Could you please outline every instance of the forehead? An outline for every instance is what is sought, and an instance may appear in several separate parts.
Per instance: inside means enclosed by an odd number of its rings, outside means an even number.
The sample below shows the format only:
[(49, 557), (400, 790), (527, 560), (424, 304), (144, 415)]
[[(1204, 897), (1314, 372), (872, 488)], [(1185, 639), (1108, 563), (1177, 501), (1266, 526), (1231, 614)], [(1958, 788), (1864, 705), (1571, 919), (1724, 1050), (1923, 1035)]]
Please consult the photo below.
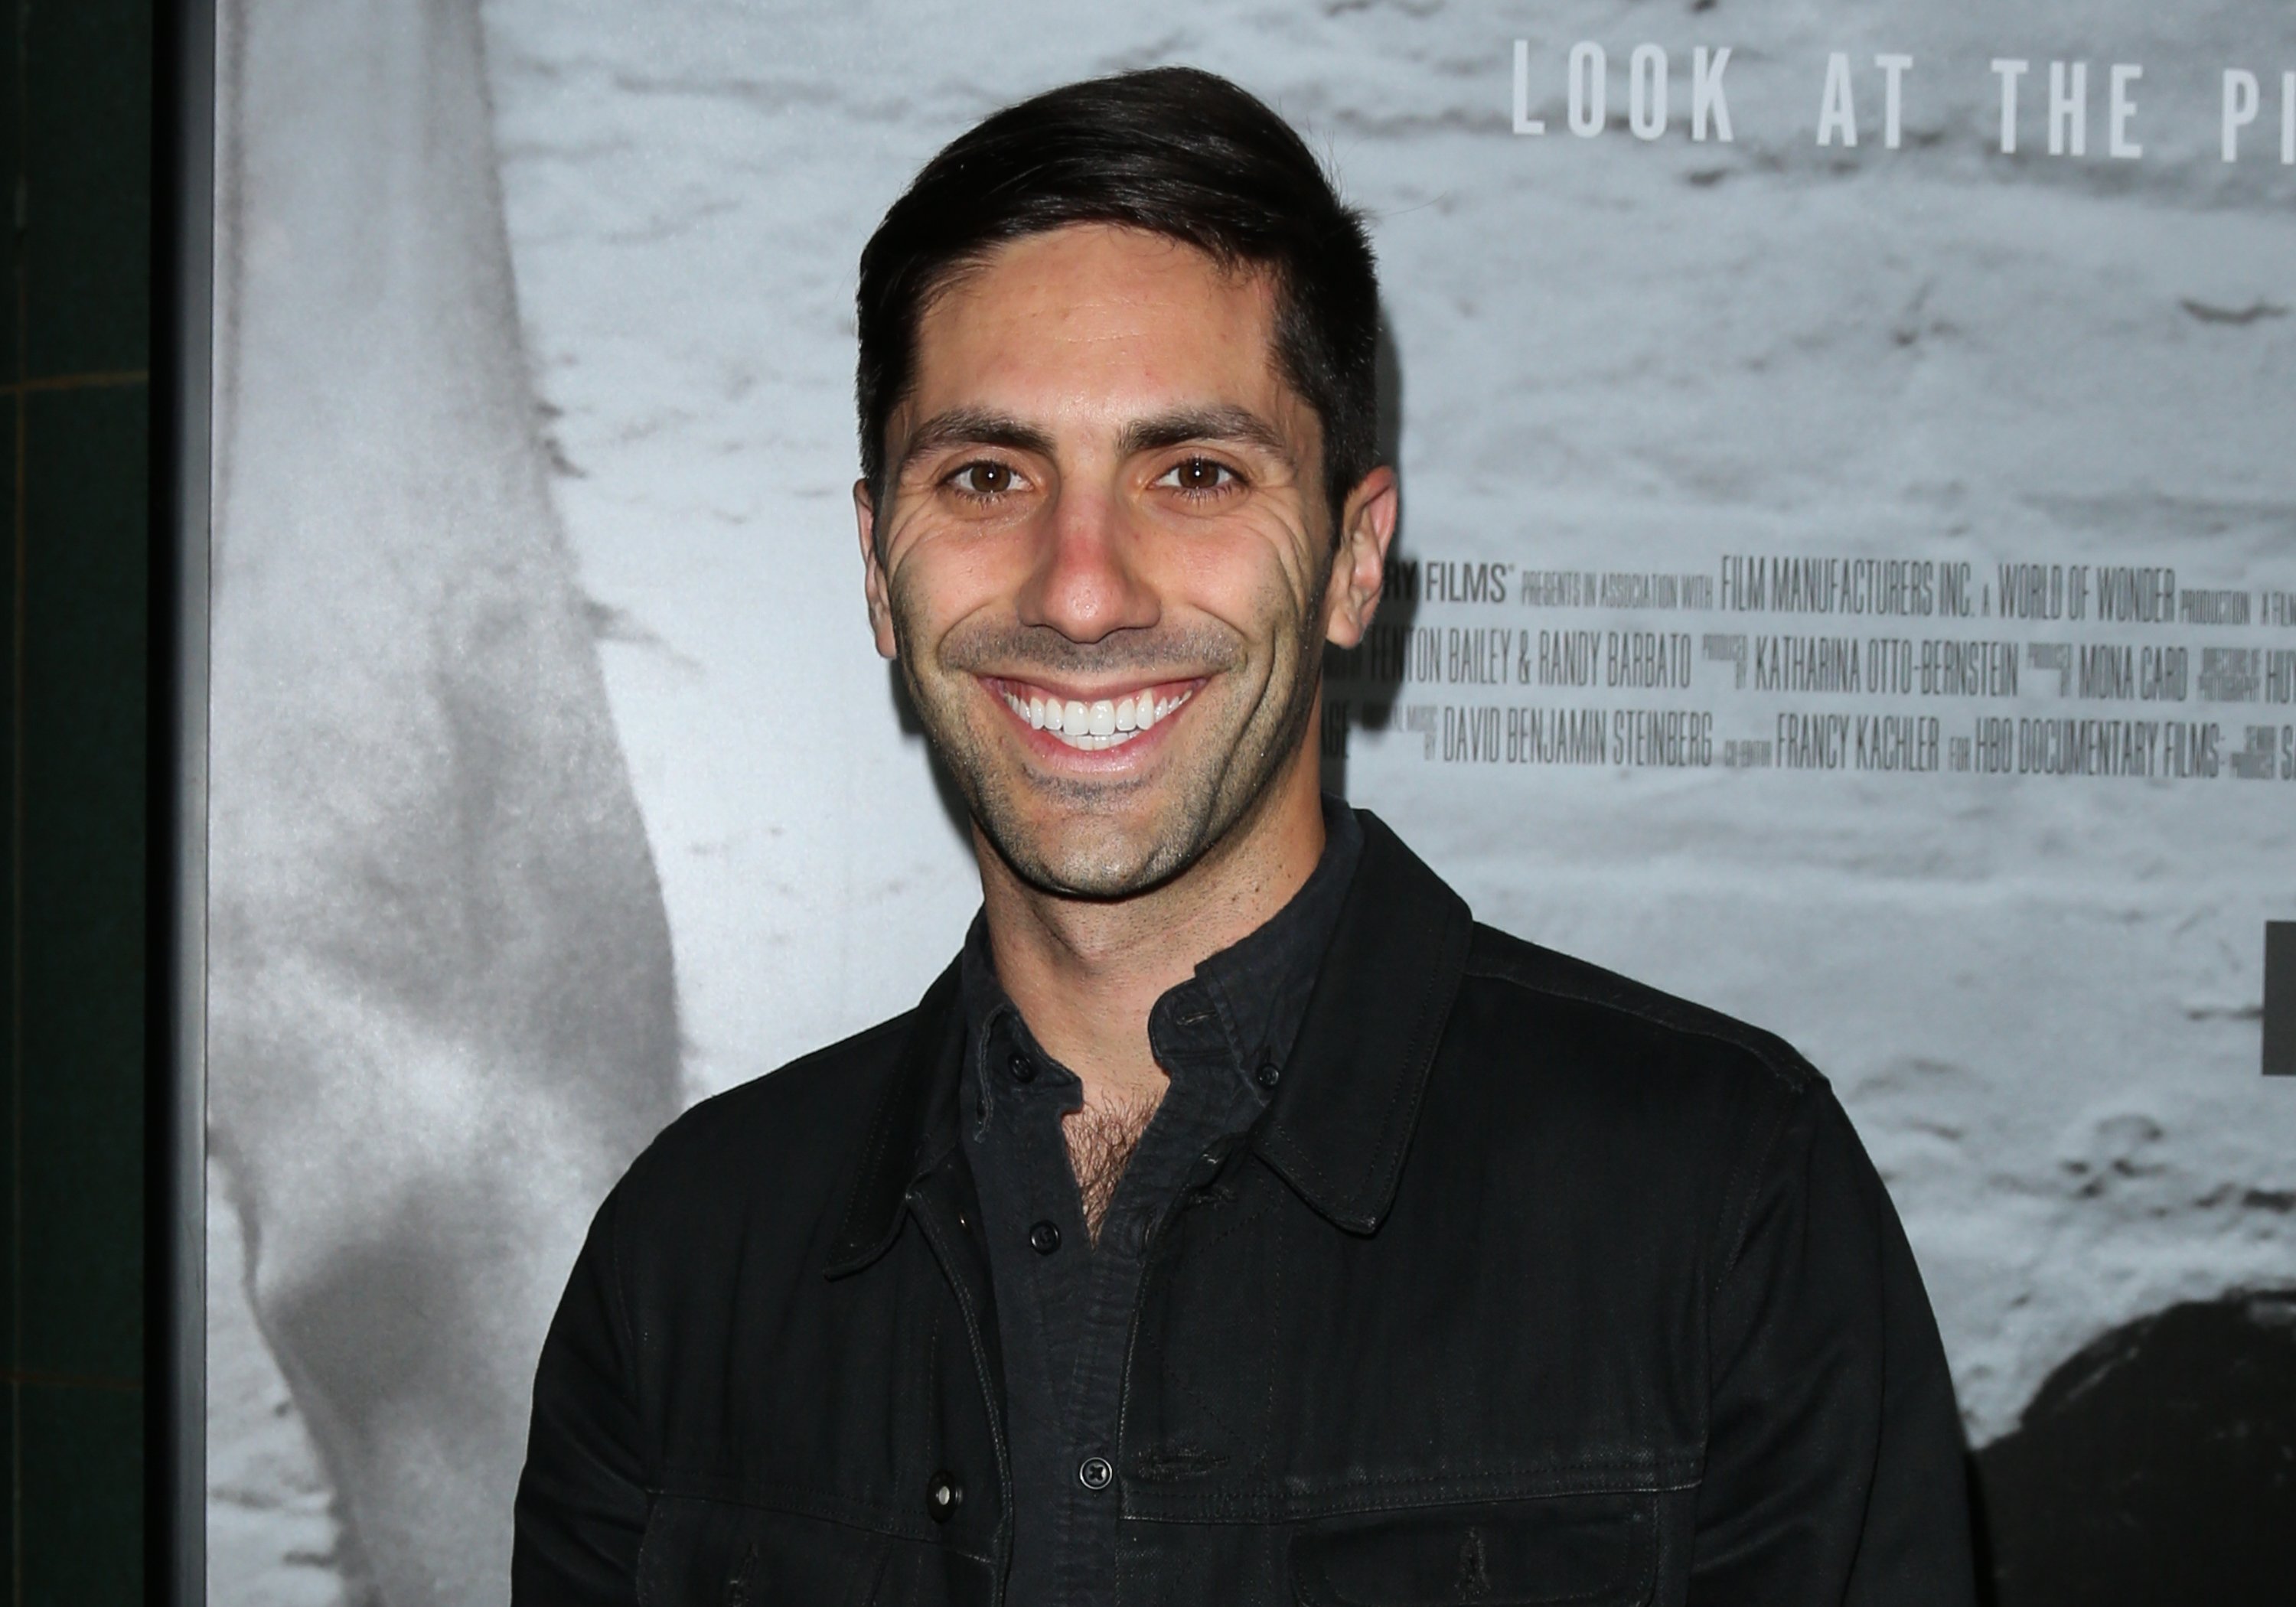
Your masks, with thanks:
[(984, 405), (1038, 415), (1128, 411), (1139, 406), (1220, 400), (1268, 407), (1282, 400), (1272, 358), (1276, 298), (1267, 273), (1230, 270), (1185, 242), (1131, 228), (1078, 224), (1007, 243), (934, 299), (919, 323), (910, 415), (926, 418), (950, 406)]

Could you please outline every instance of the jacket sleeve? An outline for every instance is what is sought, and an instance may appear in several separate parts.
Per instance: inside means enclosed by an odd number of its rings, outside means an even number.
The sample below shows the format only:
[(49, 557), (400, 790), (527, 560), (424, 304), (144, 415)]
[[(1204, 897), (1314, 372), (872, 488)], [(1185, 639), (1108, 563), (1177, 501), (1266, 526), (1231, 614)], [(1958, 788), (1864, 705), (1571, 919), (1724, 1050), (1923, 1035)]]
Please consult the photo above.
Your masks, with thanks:
[(1706, 1469), (1700, 1489), (1690, 1601), (1701, 1607), (1962, 1607), (1976, 1599), (1959, 1418), (1935, 1323), (1907, 1242), (1883, 1186), (1829, 1087), (1814, 1074), (1790, 1105), (1727, 1214), (1739, 1222), (1710, 1308), (1710, 1418)]
[(515, 1607), (635, 1607), (637, 1554), (650, 1509), (633, 1377), (634, 1342), (615, 1272), (612, 1197), (594, 1222), (548, 1332), (537, 1367), (527, 1456), (516, 1498), (511, 1594)]

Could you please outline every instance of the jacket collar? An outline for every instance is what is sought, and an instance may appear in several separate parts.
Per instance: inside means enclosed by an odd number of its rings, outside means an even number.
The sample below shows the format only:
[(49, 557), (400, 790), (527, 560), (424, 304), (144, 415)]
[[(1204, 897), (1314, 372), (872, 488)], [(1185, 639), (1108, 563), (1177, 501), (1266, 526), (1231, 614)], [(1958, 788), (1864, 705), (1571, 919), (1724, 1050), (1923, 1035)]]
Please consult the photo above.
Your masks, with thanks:
[(1374, 1232), (1392, 1201), (1432, 1062), (1464, 971), (1472, 924), (1466, 904), (1372, 813), (1357, 812), (1365, 832), (1364, 850), (1283, 1082), (1250, 1139), (1257, 1152), (1322, 1215), (1352, 1234)]
[[(1465, 965), (1472, 922), (1465, 904), (1374, 815), (1359, 810), (1364, 848), (1283, 1081), (1249, 1141), (1259, 1155), (1319, 1213), (1349, 1233), (1374, 1232), (1392, 1201), (1428, 1076)], [(826, 1271), (833, 1278), (865, 1267), (890, 1247), (914, 1181), (955, 1146), (964, 1014), (956, 964), (950, 965), (922, 998), (856, 1157), (852, 1190)]]

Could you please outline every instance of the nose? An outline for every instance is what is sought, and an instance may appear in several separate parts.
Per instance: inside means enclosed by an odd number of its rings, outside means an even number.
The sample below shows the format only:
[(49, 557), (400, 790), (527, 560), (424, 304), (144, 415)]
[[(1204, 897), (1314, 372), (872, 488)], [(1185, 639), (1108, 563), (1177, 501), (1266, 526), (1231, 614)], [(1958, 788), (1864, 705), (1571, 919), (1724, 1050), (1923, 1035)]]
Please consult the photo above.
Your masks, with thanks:
[(1138, 570), (1138, 537), (1119, 504), (1104, 496), (1065, 487), (1038, 527), (1037, 561), (1016, 603), (1021, 623), (1050, 627), (1072, 641), (1093, 644), (1119, 630), (1152, 627), (1160, 618), (1159, 600)]

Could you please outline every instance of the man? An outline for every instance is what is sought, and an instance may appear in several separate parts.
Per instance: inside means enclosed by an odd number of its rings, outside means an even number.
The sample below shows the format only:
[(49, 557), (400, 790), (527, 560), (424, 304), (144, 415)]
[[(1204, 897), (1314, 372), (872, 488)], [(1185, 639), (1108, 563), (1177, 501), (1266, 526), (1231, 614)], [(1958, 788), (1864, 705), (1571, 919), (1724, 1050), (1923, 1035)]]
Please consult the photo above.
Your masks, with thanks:
[(985, 903), (960, 957), (911, 1013), (689, 1112), (635, 1166), (599, 1214), (543, 1356), (518, 1518), (517, 1595), (545, 1603), (1953, 1603), (1972, 1596), (1955, 1405), (1918, 1275), (1882, 1189), (1823, 1079), (1773, 1037), (1488, 930), (1377, 820), (1317, 795), (1319, 655), (1359, 642), (1378, 602), (1398, 494), (1374, 448), (1376, 291), (1367, 241), (1297, 136), (1242, 90), (1203, 73), (1165, 70), (1069, 86), (996, 115), (930, 162), (864, 251), (859, 296), (860, 533), (870, 621), (970, 809)]

